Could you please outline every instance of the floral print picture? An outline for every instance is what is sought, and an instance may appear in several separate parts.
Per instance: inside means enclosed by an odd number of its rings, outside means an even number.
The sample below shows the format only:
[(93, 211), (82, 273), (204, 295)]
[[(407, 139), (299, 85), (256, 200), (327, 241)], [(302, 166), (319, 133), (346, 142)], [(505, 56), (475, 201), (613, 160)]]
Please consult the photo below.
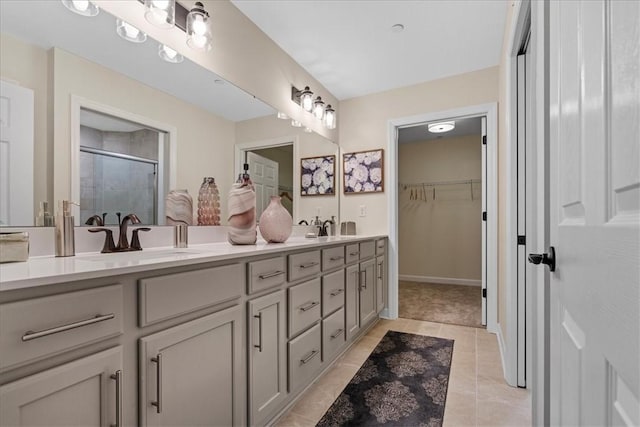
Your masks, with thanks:
[(330, 195), (335, 195), (335, 180), (334, 175), (335, 155), (307, 158), (301, 158), (301, 196), (307, 196)]
[(344, 170), (344, 194), (351, 194), (377, 192), (383, 192), (383, 149), (378, 150), (350, 153), (343, 154)]

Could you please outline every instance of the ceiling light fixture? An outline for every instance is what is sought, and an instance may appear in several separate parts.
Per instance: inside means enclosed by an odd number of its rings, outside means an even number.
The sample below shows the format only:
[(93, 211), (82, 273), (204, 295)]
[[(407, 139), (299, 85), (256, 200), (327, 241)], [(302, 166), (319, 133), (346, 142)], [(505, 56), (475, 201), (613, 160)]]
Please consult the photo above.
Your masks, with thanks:
[(123, 20), (118, 18), (116, 21), (116, 30), (118, 35), (124, 39), (131, 42), (136, 43), (141, 43), (146, 41), (147, 35), (135, 27)]
[(319, 95), (313, 103), (313, 114), (317, 119), (322, 120), (324, 116), (325, 110), (325, 104), (322, 100), (320, 96)]
[(62, 0), (62, 3), (66, 8), (75, 13), (84, 16), (96, 16), (99, 12), (99, 8), (92, 1), (86, 0)]
[(175, 0), (144, 0), (145, 10), (145, 17), (148, 22), (160, 28), (169, 29), (175, 27)]
[(329, 129), (335, 129), (336, 127), (336, 120), (335, 111), (331, 106), (331, 104), (328, 104), (325, 110), (324, 115), (323, 123), (326, 128)]
[(196, 2), (194, 7), (192, 8), (187, 16), (186, 21), (187, 45), (195, 50), (208, 51), (212, 49), (212, 35), (209, 14), (204, 8), (204, 5), (200, 2)]
[(172, 63), (181, 63), (185, 58), (175, 50), (163, 44), (160, 44), (158, 53), (161, 58), (167, 62)]
[(434, 123), (428, 124), (428, 131), (432, 133), (441, 133), (448, 132), (454, 129), (455, 127), (455, 122), (453, 121), (448, 121), (444, 122)]

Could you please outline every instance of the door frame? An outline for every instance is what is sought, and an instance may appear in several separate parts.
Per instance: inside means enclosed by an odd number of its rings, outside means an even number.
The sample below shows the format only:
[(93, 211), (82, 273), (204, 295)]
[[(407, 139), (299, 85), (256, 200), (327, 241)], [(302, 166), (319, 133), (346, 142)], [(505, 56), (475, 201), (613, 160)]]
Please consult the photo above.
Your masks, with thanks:
[(497, 272), (498, 249), (497, 242), (497, 222), (498, 208), (497, 199), (498, 179), (497, 168), (498, 164), (497, 111), (497, 103), (490, 103), (464, 107), (388, 120), (388, 142), (387, 146), (389, 174), (388, 221), (389, 239), (388, 254), (388, 307), (381, 313), (382, 317), (393, 319), (398, 318), (398, 234), (398, 147), (397, 140), (398, 128), (427, 122), (448, 119), (486, 116), (487, 120), (487, 227), (486, 256), (487, 318), (487, 332), (498, 333), (498, 295)]
[[(299, 158), (299, 138), (296, 134), (291, 136), (285, 136), (264, 140), (253, 141), (240, 143), (236, 143), (234, 147), (234, 162), (237, 176), (243, 172), (243, 165), (245, 161), (244, 153), (250, 150), (271, 148), (292, 145), (293, 147), (293, 161)], [(294, 163), (293, 172), (293, 201), (300, 201), (300, 186), (295, 184), (300, 182), (300, 170)], [(298, 218), (299, 204), (294, 202), (292, 216), (294, 218)]]

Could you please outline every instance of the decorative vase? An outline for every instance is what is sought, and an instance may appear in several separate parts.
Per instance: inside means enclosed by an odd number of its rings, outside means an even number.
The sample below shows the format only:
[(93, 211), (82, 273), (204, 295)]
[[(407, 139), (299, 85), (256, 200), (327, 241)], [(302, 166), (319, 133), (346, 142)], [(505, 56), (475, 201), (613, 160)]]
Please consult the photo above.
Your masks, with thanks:
[(205, 177), (199, 191), (198, 199), (197, 220), (198, 225), (220, 225), (220, 205), (218, 188), (213, 177)]
[(293, 222), (292, 217), (286, 209), (281, 205), (281, 197), (277, 196), (271, 196), (270, 202), (268, 206), (263, 212), (259, 220), (259, 226), (260, 232), (265, 241), (269, 243), (283, 243), (291, 236)]
[(237, 182), (232, 187), (229, 193), (228, 204), (229, 214), (228, 223), (229, 227), (228, 236), (228, 240), (231, 244), (238, 245), (250, 245), (255, 244), (257, 240), (256, 221), (256, 196), (253, 184), (250, 179), (249, 175), (245, 172), (245, 174), (241, 174)]
[(165, 207), (166, 225), (175, 225), (182, 224), (193, 225), (193, 202), (191, 196), (186, 189), (182, 190), (171, 190), (166, 197)]

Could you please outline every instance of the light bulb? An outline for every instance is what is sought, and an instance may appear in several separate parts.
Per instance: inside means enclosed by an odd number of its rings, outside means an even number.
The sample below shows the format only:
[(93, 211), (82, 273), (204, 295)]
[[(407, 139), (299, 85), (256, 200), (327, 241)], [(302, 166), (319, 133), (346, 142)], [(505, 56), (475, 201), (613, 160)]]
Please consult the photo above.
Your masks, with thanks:
[(335, 110), (331, 107), (330, 103), (326, 108), (325, 111), (325, 115), (323, 120), (324, 124), (324, 126), (328, 129), (335, 129), (336, 125), (335, 116)]
[(192, 28), (194, 35), (202, 36), (202, 35), (206, 34), (207, 30), (207, 26), (202, 16), (200, 15), (196, 15), (194, 20), (192, 24)]
[(144, 0), (145, 8), (145, 19), (152, 24), (160, 28), (168, 29), (174, 27), (175, 23), (175, 0)]
[(199, 35), (193, 34), (190, 39), (191, 43), (195, 48), (202, 49), (206, 47), (207, 42), (207, 38), (201, 35)]
[(313, 105), (313, 115), (318, 119), (322, 120), (324, 116), (325, 109), (324, 107), (325, 105), (320, 96), (318, 96), (314, 102)]
[(311, 112), (313, 108), (313, 93), (307, 85), (304, 90), (300, 93), (300, 104), (302, 108), (306, 111)]
[(87, 0), (72, 0), (72, 2), (75, 8), (79, 11), (86, 12), (89, 7), (89, 1)]
[(152, 0), (152, 3), (155, 8), (164, 9), (168, 9), (170, 2), (169, 0)]

